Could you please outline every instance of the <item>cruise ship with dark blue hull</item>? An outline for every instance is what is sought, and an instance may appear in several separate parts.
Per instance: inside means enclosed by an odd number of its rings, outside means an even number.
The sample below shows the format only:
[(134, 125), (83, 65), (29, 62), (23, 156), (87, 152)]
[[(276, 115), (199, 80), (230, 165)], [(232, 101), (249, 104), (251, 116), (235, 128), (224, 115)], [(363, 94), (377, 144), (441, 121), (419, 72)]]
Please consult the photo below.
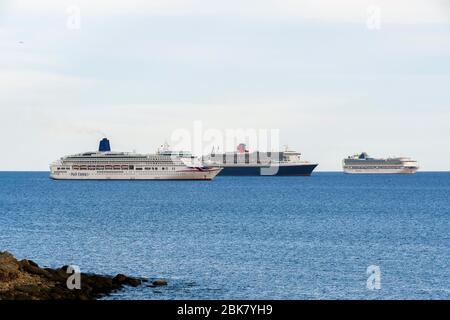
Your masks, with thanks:
[(235, 152), (219, 153), (212, 152), (209, 156), (204, 156), (202, 160), (206, 165), (220, 167), (222, 169), (219, 175), (224, 176), (310, 176), (318, 164), (300, 160), (300, 152), (292, 151), (287, 149), (281, 152), (260, 152), (258, 151), (250, 153), (247, 149), (245, 144), (240, 144)]

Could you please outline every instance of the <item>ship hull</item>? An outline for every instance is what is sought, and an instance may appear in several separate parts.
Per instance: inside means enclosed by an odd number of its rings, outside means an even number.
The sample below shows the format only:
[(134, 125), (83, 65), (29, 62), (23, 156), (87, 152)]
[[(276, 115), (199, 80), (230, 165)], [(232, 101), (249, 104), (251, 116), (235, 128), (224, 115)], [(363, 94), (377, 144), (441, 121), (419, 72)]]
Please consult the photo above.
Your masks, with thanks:
[(237, 165), (223, 166), (219, 176), (310, 176), (315, 168), (317, 167), (317, 164), (303, 164), (301, 165), (286, 165), (267, 167), (251, 165)]
[(153, 173), (130, 171), (104, 172), (90, 171), (74, 171), (74, 170), (63, 172), (50, 172), (50, 178), (54, 180), (213, 180), (221, 170), (219, 169), (197, 170), (185, 170), (174, 172), (166, 172)]
[(344, 173), (349, 174), (413, 174), (417, 172), (418, 168), (409, 168), (389, 169), (359, 169), (351, 168), (353, 169), (344, 168)]

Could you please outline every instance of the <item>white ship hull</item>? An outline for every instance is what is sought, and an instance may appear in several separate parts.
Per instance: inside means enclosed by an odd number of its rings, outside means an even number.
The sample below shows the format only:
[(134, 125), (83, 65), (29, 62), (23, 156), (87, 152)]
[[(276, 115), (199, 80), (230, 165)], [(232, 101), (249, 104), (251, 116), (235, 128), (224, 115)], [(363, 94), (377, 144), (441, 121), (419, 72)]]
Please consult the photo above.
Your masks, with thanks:
[(418, 168), (403, 168), (383, 169), (369, 169), (363, 168), (365, 169), (349, 168), (344, 168), (344, 173), (349, 174), (413, 174), (417, 172)]
[(203, 169), (201, 170), (194, 168), (187, 170), (183, 170), (168, 172), (161, 171), (157, 172), (135, 171), (131, 170), (109, 171), (71, 170), (62, 171), (51, 169), (50, 178), (57, 180), (211, 180), (222, 170), (218, 168)]

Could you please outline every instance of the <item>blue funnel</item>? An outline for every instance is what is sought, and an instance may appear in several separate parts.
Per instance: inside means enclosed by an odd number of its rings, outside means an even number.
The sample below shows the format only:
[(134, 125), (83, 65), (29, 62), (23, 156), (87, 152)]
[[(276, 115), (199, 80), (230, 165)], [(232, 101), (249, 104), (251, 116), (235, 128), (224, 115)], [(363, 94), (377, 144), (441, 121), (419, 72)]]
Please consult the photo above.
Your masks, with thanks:
[(111, 151), (110, 143), (108, 139), (107, 138), (103, 138), (100, 142), (99, 147), (99, 152), (107, 152)]

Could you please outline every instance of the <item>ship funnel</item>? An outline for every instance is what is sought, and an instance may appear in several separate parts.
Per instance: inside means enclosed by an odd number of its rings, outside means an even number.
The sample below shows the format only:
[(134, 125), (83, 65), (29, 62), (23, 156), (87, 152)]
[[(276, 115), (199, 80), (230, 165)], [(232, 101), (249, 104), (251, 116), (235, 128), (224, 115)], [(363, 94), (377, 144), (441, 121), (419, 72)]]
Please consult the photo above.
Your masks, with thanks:
[(99, 146), (99, 152), (107, 152), (111, 151), (110, 143), (108, 139), (106, 138), (104, 138), (100, 141)]
[(366, 152), (362, 152), (359, 156), (358, 158), (361, 160), (364, 160), (368, 158), (368, 156)]

